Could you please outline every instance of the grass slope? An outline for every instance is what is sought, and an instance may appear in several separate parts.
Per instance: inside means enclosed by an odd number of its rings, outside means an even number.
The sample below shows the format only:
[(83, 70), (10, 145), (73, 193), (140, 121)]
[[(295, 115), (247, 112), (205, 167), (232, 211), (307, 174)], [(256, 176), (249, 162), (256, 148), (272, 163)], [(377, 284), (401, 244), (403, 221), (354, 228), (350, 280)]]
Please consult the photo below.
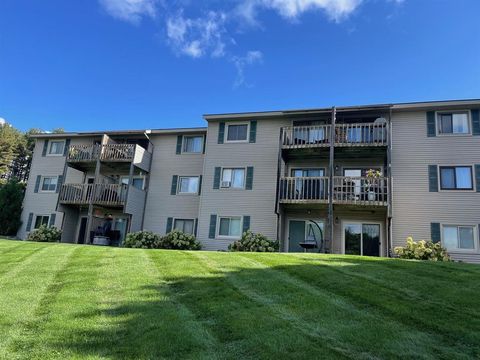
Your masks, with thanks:
[(108, 248), (59, 244), (42, 244), (0, 240), (0, 358), (10, 359), (21, 358), (136, 358), (222, 359), (257, 358), (269, 359), (342, 358), (358, 359), (383, 358), (463, 359), (480, 357), (480, 267), (466, 264), (409, 262), (398, 260), (310, 254), (256, 254), (166, 251)]

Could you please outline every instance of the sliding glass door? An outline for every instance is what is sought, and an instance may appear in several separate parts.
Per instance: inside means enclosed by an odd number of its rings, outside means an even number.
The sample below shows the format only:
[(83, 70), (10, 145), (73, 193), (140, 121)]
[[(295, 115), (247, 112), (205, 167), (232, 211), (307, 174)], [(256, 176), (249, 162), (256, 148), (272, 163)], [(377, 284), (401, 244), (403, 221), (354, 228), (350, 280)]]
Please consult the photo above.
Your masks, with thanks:
[(380, 256), (380, 224), (358, 223), (348, 223), (348, 222), (343, 225), (344, 237), (345, 254), (351, 255)]

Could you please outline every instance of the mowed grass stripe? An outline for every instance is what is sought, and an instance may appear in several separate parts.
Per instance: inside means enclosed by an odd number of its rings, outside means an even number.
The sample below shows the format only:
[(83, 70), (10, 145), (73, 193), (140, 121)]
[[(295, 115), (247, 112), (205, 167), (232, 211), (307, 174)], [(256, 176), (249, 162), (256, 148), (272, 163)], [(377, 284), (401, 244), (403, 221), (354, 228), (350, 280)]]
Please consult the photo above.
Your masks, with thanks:
[(18, 266), (23, 266), (25, 260), (37, 253), (41, 251), (47, 251), (44, 245), (36, 246), (26, 246), (25, 243), (17, 246), (11, 247), (7, 250), (0, 254), (0, 258), (3, 260), (0, 263), (0, 287), (1, 289), (2, 278), (8, 275), (13, 276), (15, 271)]

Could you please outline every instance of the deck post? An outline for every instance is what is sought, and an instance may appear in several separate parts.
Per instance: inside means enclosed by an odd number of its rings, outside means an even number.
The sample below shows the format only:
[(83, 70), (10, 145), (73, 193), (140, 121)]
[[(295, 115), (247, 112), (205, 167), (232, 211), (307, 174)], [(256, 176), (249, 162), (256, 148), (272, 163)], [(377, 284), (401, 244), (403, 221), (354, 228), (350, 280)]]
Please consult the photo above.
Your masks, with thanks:
[(333, 181), (334, 177), (334, 160), (335, 138), (336, 109), (335, 105), (332, 109), (331, 118), (330, 136), (329, 171), (329, 175), (328, 208), (328, 233), (329, 235), (328, 244), (325, 244), (325, 252), (330, 252), (333, 246), (334, 226), (333, 201), (333, 195), (334, 185)]
[(93, 217), (93, 212), (94, 208), (93, 204), (97, 194), (96, 193), (96, 186), (99, 182), (99, 178), (100, 172), (101, 162), (100, 160), (101, 156), (98, 156), (96, 160), (96, 165), (95, 170), (94, 181), (92, 189), (92, 195), (89, 200), (88, 210), (88, 214), (86, 232), (85, 236), (87, 237), (86, 241), (83, 243), (88, 244), (90, 244), (90, 232), (92, 231)]

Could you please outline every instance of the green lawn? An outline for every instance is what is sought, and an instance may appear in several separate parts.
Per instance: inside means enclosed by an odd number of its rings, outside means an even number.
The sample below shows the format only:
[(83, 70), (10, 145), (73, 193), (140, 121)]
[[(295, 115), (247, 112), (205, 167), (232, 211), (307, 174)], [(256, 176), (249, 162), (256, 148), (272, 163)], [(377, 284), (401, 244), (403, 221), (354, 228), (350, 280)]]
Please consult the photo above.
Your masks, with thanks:
[(413, 262), (397, 260), (309, 254), (254, 254), (123, 249), (61, 244), (45, 244), (0, 240), (0, 358), (111, 358), (241, 359), (246, 358), (280, 359), (349, 358), (353, 359), (388, 358), (463, 359), (480, 357), (480, 267), (466, 264)]

